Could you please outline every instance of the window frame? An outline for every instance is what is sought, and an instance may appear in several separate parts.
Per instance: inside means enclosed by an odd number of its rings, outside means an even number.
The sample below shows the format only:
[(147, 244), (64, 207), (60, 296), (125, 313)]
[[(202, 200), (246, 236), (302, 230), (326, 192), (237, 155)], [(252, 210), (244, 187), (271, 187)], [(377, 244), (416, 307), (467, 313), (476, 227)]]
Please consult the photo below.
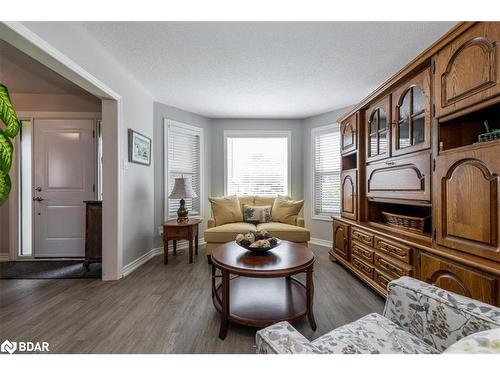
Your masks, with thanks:
[[(330, 213), (326, 215), (317, 214), (315, 210), (316, 187), (315, 183), (316, 179), (316, 144), (315, 140), (316, 136), (327, 133), (339, 132), (339, 138), (340, 136), (340, 123), (334, 123), (328, 125), (317, 127), (311, 129), (311, 136), (310, 140), (311, 144), (311, 178), (310, 182), (311, 196), (311, 220), (326, 221), (331, 222)], [(339, 163), (339, 168), (338, 172), (340, 177), (342, 172), (341, 165), (341, 144), (338, 151)], [(339, 210), (331, 213), (332, 214), (341, 214), (341, 203), (340, 201)]]
[(224, 130), (223, 134), (224, 142), (224, 167), (224, 195), (228, 195), (228, 169), (227, 138), (285, 138), (287, 139), (287, 172), (286, 185), (284, 195), (288, 196), (292, 196), (291, 179), (291, 131), (275, 131), (243, 130)]
[(168, 157), (169, 153), (169, 142), (168, 144), (170, 130), (170, 126), (175, 126), (198, 134), (200, 138), (199, 157), (200, 176), (199, 177), (200, 190), (199, 194), (200, 202), (200, 207), (198, 215), (189, 215), (189, 218), (200, 219), (204, 218), (204, 211), (205, 191), (204, 187), (205, 175), (204, 176), (205, 170), (204, 149), (205, 145), (204, 138), (204, 129), (202, 128), (166, 118), (164, 118), (164, 197), (164, 211), (163, 216), (165, 221), (172, 219), (169, 215), (169, 201), (168, 197), (169, 193), (169, 188), (168, 183), (170, 170)]

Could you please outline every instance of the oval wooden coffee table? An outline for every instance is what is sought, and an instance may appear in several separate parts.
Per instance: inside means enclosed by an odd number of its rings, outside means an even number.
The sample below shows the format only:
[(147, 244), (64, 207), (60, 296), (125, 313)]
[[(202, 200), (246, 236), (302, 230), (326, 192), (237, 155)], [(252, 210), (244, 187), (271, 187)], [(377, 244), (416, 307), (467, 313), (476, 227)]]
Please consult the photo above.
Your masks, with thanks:
[[(229, 321), (253, 327), (265, 327), (280, 321), (287, 321), (292, 322), (307, 315), (312, 329), (316, 330), (316, 325), (313, 310), (313, 266), (315, 257), (311, 250), (303, 245), (283, 240), (280, 245), (264, 254), (254, 254), (233, 242), (226, 243), (214, 249), (211, 255), (212, 259), (212, 297), (215, 308), (221, 313), (221, 324), (218, 338), (224, 339), (226, 337)], [(305, 284), (292, 276), (301, 273), (306, 273), (306, 280)], [(217, 278), (222, 278), (222, 282), (217, 285)]]

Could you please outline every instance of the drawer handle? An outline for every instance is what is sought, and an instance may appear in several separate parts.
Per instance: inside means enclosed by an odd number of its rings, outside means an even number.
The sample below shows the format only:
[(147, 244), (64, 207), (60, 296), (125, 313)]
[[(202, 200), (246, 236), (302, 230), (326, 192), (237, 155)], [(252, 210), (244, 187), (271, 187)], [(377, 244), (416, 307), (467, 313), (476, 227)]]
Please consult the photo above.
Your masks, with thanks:
[(354, 261), (354, 265), (359, 269), (365, 273), (367, 273), (367, 274), (371, 272), (371, 269), (367, 266), (360, 262), (355, 259)]
[(402, 257), (406, 257), (407, 255), (407, 251), (388, 244), (383, 241), (379, 241), (378, 244), (380, 247), (388, 252), (396, 255)]
[(383, 268), (387, 270), (397, 274), (401, 276), (405, 275), (404, 274), (403, 270), (389, 263), (381, 258), (378, 258), (377, 263), (379, 265)]
[(354, 231), (354, 237), (355, 237), (361, 240), (366, 242), (370, 242), (370, 238), (371, 239), (369, 235), (366, 235), (360, 232)]
[(389, 280), (379, 274), (378, 273), (376, 280), (379, 284), (382, 284), (385, 288), (389, 282)]
[(391, 166), (396, 165), (396, 162), (392, 161), (388, 161), (387, 163), (386, 161), (386, 165)]
[(371, 259), (371, 254), (370, 252), (355, 245), (353, 248), (354, 252), (359, 255), (367, 259)]

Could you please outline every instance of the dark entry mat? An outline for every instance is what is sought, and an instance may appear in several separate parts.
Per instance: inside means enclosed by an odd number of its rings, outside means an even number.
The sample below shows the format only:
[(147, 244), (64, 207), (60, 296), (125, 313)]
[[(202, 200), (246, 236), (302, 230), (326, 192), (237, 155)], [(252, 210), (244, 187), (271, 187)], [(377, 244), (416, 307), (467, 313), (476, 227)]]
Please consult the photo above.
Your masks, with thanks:
[(22, 261), (0, 262), (0, 279), (61, 279), (84, 278), (101, 278), (102, 270), (100, 263), (91, 263), (89, 272), (83, 265), (83, 261), (79, 260), (73, 261)]

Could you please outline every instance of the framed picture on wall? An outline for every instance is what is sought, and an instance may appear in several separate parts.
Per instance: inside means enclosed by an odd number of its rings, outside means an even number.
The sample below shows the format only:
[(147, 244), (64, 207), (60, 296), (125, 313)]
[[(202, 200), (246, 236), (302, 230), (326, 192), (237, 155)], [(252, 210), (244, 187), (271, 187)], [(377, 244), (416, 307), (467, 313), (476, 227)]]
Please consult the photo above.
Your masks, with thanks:
[(132, 162), (144, 165), (151, 165), (151, 139), (131, 129), (128, 130), (129, 150), (129, 162)]

